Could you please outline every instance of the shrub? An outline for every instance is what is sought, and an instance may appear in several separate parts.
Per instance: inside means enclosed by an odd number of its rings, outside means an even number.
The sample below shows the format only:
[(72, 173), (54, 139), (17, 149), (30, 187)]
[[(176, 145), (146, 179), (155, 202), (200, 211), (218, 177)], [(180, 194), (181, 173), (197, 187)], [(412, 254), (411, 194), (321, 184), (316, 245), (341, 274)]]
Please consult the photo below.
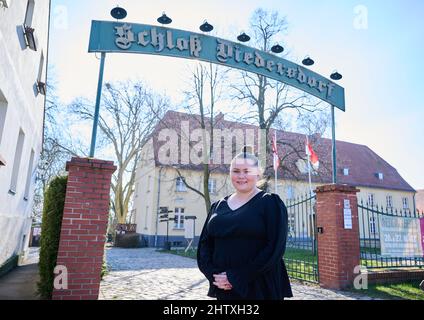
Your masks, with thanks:
[(142, 238), (141, 234), (135, 233), (128, 233), (126, 234), (116, 234), (115, 243), (115, 247), (130, 248), (138, 248), (143, 246), (142, 243)]
[(62, 220), (65, 200), (67, 177), (60, 176), (53, 179), (49, 185), (44, 195), (44, 200), (42, 220), (40, 244), (40, 250), (39, 271), (40, 279), (37, 285), (37, 292), (42, 299), (51, 299), (53, 290), (54, 274), (54, 269), (56, 265), (58, 249), (59, 245)]
[(107, 275), (109, 270), (108, 269), (107, 263), (106, 262), (104, 257), (103, 260), (101, 271), (101, 274), (100, 279), (103, 280), (104, 276)]

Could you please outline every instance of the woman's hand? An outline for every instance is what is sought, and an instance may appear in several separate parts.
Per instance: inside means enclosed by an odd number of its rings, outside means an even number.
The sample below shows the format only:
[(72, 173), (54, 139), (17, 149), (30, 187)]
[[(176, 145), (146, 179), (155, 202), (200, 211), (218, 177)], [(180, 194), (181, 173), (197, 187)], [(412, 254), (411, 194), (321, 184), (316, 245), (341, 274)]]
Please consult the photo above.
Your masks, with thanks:
[(232, 285), (230, 283), (227, 278), (226, 272), (223, 272), (219, 274), (213, 274), (215, 281), (212, 283), (220, 289), (226, 290), (230, 290), (232, 289)]

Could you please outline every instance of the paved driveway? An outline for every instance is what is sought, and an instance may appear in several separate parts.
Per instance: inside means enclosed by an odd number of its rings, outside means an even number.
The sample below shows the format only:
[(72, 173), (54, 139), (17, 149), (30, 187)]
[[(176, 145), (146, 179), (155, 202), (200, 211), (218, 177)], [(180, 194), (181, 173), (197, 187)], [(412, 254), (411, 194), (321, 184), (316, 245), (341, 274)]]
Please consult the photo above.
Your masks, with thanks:
[[(157, 252), (152, 248), (130, 249), (108, 248), (106, 252), (108, 265), (110, 270), (101, 283), (99, 299), (118, 300), (212, 300), (206, 295), (208, 288), (208, 282), (198, 268), (195, 260), (171, 254)], [(370, 299), (366, 297), (337, 291), (323, 289), (316, 285), (305, 285), (292, 280), (292, 287), (295, 300), (335, 300)]]
[(38, 263), (39, 257), (39, 248), (30, 247), (27, 259), (25, 261), (5, 275), (0, 278), (0, 300), (38, 300), (39, 298), (36, 293), (37, 289), (37, 283), (39, 279)]

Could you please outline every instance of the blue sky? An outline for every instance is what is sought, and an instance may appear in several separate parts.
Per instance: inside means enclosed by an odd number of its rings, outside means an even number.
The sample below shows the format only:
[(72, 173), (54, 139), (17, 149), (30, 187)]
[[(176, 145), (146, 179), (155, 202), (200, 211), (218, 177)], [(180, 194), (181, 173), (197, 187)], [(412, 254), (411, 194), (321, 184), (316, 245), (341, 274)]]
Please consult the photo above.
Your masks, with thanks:
[[(215, 36), (232, 39), (242, 30), (246, 30), (250, 16), (257, 7), (276, 11), (287, 18), (289, 25), (288, 33), (284, 38), (284, 46), (290, 53), (289, 59), (299, 63), (305, 55), (310, 55), (316, 62), (311, 69), (327, 77), (335, 68), (344, 75), (340, 83), (346, 90), (346, 112), (336, 111), (336, 139), (366, 145), (397, 169), (402, 176), (416, 189), (424, 189), (424, 108), (423, 104), (424, 82), (423, 54), (424, 50), (424, 0), (371, 0), (367, 1), (333, 0), (306, 0), (290, 1), (286, 0), (192, 1), (171, 1), (105, 0), (75, 1), (52, 0), (51, 36), (50, 40), (49, 65), (53, 66), (60, 98), (66, 103), (79, 96), (95, 99), (99, 62), (93, 54), (87, 53), (90, 21), (94, 19), (110, 20), (109, 11), (118, 4), (128, 10), (126, 21), (137, 23), (156, 24), (156, 19), (164, 10), (173, 20), (171, 27), (198, 32), (198, 26), (206, 19), (215, 26)], [(139, 55), (108, 55), (106, 62), (105, 81), (122, 80), (129, 78), (141, 78), (155, 89), (168, 95), (176, 101), (181, 97), (181, 83), (187, 76), (187, 62), (170, 58)]]

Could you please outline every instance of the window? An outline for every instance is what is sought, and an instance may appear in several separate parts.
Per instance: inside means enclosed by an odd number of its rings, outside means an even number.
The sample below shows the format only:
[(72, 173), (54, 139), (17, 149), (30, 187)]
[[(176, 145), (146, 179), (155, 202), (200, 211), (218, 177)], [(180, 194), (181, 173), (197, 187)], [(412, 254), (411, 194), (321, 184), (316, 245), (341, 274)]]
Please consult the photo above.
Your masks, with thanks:
[(388, 208), (392, 208), (393, 206), (393, 199), (391, 195), (387, 195), (386, 198), (386, 207)]
[(21, 251), (22, 253), (25, 249), (26, 243), (26, 234), (24, 234), (22, 240), (21, 249)]
[(28, 200), (30, 189), (32, 179), (33, 175), (33, 169), (34, 157), (35, 153), (34, 150), (31, 150), (31, 153), (28, 167), (26, 185), (25, 187), (24, 200)]
[(147, 230), (147, 222), (148, 218), (149, 206), (146, 206), (145, 217), (144, 229)]
[(294, 190), (293, 186), (287, 186), (286, 189), (287, 199), (290, 200), (294, 198)]
[(137, 224), (137, 209), (133, 209), (131, 212), (131, 223), (133, 224)]
[(23, 148), (25, 135), (23, 131), (21, 130), (20, 130), (17, 142), (16, 147), (13, 165), (11, 181), (9, 193), (13, 194), (17, 193), (16, 192), (17, 184), (21, 160)]
[(209, 179), (208, 182), (208, 189), (210, 193), (215, 194), (216, 192), (216, 179)]
[(373, 207), (375, 204), (375, 195), (373, 194), (369, 194), (368, 197), (368, 206), (369, 206)]
[(37, 78), (38, 82), (42, 81), (43, 77), (44, 65), (44, 55), (42, 51), (41, 53), (39, 65), (38, 75)]
[(147, 192), (150, 192), (152, 180), (152, 176), (149, 175), (148, 177), (147, 186)]
[(139, 183), (138, 181), (135, 185), (135, 198), (139, 197), (138, 196), (139, 190)]
[(2, 93), (0, 89), (0, 147), (1, 145), (2, 139), (2, 135), (4, 131), (4, 128), (6, 120), (7, 106), (7, 102)]
[(40, 58), (39, 67), (37, 78), (37, 87), (40, 94), (46, 95), (46, 85), (44, 77), (44, 55), (42, 51)]
[(186, 186), (184, 180), (184, 178), (182, 177), (178, 177), (176, 180), (176, 191), (179, 192), (183, 192), (187, 191)]
[(291, 237), (295, 237), (295, 216), (294, 212), (290, 212), (288, 215), (288, 236)]
[(184, 208), (175, 208), (174, 225), (174, 229), (184, 229)]
[(343, 171), (344, 176), (348, 176), (349, 174), (349, 168), (344, 168)]
[(33, 28), (32, 27), (34, 12), (35, 2), (34, 0), (28, 0), (24, 23), (23, 24), (23, 34), (25, 38), (26, 44), (26, 46), (30, 48), (32, 50), (37, 51), (38, 43), (34, 33), (35, 29)]
[(34, 15), (35, 1), (33, 0), (28, 0), (24, 24), (30, 27), (32, 24), (33, 17)]
[(376, 232), (376, 224), (375, 217), (369, 217), (369, 229), (371, 234), (375, 234)]
[(409, 209), (408, 197), (407, 199), (407, 197), (403, 197), (402, 199), (402, 203), (403, 209)]

